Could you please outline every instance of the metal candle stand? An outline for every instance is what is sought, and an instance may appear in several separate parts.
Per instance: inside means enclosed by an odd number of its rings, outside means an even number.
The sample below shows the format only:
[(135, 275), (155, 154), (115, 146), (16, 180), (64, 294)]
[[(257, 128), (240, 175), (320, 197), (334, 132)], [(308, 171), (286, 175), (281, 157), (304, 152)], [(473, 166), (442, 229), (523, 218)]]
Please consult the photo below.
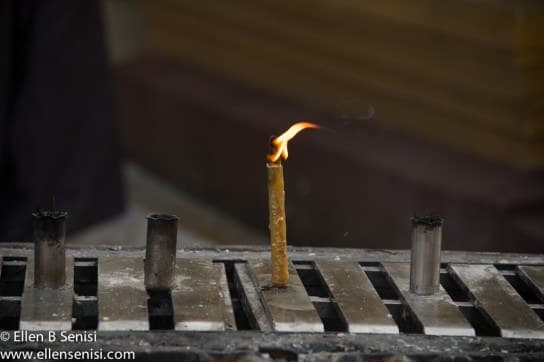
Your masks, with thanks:
[[(229, 247), (229, 251), (217, 248), (176, 250), (177, 217), (167, 215), (149, 215), (147, 248), (64, 248), (65, 213), (35, 215), (35, 254), (30, 244), (0, 244), (0, 329), (32, 330), (97, 330), (99, 338), (91, 345), (94, 349), (135, 351), (138, 356), (159, 361), (178, 357), (198, 359), (263, 360), (274, 358), (305, 361), (371, 358), (375, 360), (425, 360), (452, 356), (466, 360), (493, 356), (493, 360), (544, 360), (544, 256), (491, 253), (440, 252), (442, 220), (438, 218), (413, 218), (412, 252), (327, 248), (290, 248), (290, 279), (288, 288), (270, 288), (270, 251), (266, 248)], [(81, 344), (52, 343), (47, 346), (59, 350), (81, 349)], [(21, 349), (21, 343), (2, 343), (3, 350)], [(165, 300), (157, 304), (153, 291), (166, 291)], [(56, 259), (54, 264), (44, 254)]]

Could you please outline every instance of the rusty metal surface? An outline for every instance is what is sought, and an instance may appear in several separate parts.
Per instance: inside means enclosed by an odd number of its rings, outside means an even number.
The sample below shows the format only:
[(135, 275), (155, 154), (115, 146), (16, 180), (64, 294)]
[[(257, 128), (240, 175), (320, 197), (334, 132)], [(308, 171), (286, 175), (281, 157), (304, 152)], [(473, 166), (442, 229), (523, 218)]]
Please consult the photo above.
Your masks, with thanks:
[(414, 313), (416, 317), (422, 325), (423, 332), (428, 335), (440, 335), (444, 336), (448, 335), (475, 336), (475, 331), (460, 311), (457, 306), (441, 286), (435, 294), (425, 296), (415, 294), (410, 291), (410, 265), (407, 263), (383, 263), (383, 267), (391, 279), (398, 289), (405, 302)]
[(144, 284), (144, 263), (143, 259), (137, 258), (115, 257), (103, 257), (98, 260), (98, 330), (149, 330), (148, 312), (147, 303), (147, 294)]
[(316, 265), (320, 273), (328, 287), (347, 325), (349, 332), (356, 333), (389, 333), (398, 334), (399, 330), (392, 317), (380, 298), (367, 276), (362, 270), (358, 263), (342, 263), (332, 260), (323, 260), (316, 260)]
[(219, 282), (220, 277), (211, 260), (205, 259), (178, 259), (176, 262), (176, 268), (174, 286), (172, 290), (172, 298), (175, 326), (175, 330), (212, 331), (225, 330), (224, 313), (224, 302), (221, 297)]
[(218, 283), (220, 298), (223, 302), (223, 312), (224, 318), (225, 330), (236, 330), (236, 323), (233, 308), (232, 301), (229, 290), (228, 281), (226, 275), (225, 265), (221, 263), (216, 263), (212, 266), (214, 267), (214, 271), (218, 277)]
[[(329, 258), (333, 256), (345, 261), (370, 262), (410, 262), (410, 250), (364, 249), (337, 248), (289, 247), (289, 255), (291, 260), (310, 261), (321, 258)], [(544, 254), (527, 254), (484, 252), (468, 252), (443, 250), (441, 256), (442, 263), (487, 264), (511, 264), (534, 265), (544, 265)], [(256, 260), (270, 258), (270, 253), (268, 247), (256, 246), (230, 246), (226, 248), (213, 247), (207, 248), (185, 248), (177, 251), (177, 258), (190, 257), (210, 258), (217, 261), (224, 260)], [(145, 249), (140, 247), (122, 247), (115, 245), (102, 245), (91, 248), (78, 245), (66, 245), (66, 255), (77, 257), (99, 257), (108, 256), (139, 257), (144, 258)], [(4, 243), (0, 242), (0, 256), (31, 256), (33, 252), (33, 243)]]
[(468, 290), (473, 299), (475, 304), (500, 330), (501, 336), (509, 338), (544, 338), (544, 323), (493, 265), (466, 265), (457, 264), (449, 266), (451, 269)]
[(255, 261), (249, 261), (249, 267), (257, 286), (260, 290), (261, 297), (264, 303), (266, 312), (272, 323), (274, 331), (285, 332), (324, 332), (324, 327), (303, 285), (292, 264), (290, 262), (290, 268), (289, 283), (286, 287), (280, 288), (271, 287), (271, 268), (269, 260), (265, 260)]
[(21, 305), (20, 326), (20, 330), (70, 330), (72, 327), (72, 303), (74, 296), (73, 288), (74, 262), (73, 258), (68, 257), (65, 263), (65, 282), (63, 286), (56, 288), (37, 287), (34, 282), (34, 262), (33, 258), (28, 258), (26, 265), (25, 287), (23, 292)]
[(272, 332), (272, 326), (263, 305), (251, 276), (247, 263), (238, 263), (234, 265), (237, 278), (238, 287), (243, 293), (244, 300), (242, 300), (243, 306), (246, 310), (250, 311), (253, 318), (250, 322), (254, 328), (264, 332)]
[[(199, 284), (198, 288), (217, 291), (217, 300), (210, 309), (229, 331), (150, 331), (152, 315), (147, 309), (148, 296), (144, 286), (143, 266), (144, 250), (104, 247), (88, 249), (66, 248), (67, 259), (76, 258), (76, 269), (85, 265), (89, 271), (96, 264), (98, 294), (76, 295), (76, 300), (98, 303), (98, 340), (92, 348), (135, 350), (139, 359), (159, 361), (162, 355), (166, 360), (181, 357), (206, 360), (226, 358), (230, 360), (262, 360), (283, 355), (288, 360), (341, 360), (350, 359), (390, 360), (395, 358), (406, 361), (447, 357), (469, 360), (493, 356), (493, 360), (544, 359), (544, 339), (527, 338), (522, 334), (503, 334), (506, 338), (475, 336), (447, 336), (449, 330), (442, 330), (441, 336), (428, 336), (419, 332), (412, 334), (382, 334), (370, 329), (364, 333), (356, 334), (350, 323), (370, 323), (365, 313), (357, 314), (358, 307), (368, 305), (360, 300), (379, 287), (374, 279), (377, 272), (394, 280), (394, 273), (386, 264), (403, 262), (406, 266), (410, 255), (407, 251), (376, 251), (347, 249), (291, 248), (290, 259), (296, 262), (291, 271), (297, 290), (281, 295), (280, 313), (274, 312), (274, 295), (268, 295), (266, 265), (269, 252), (263, 248), (188, 249), (178, 251), (178, 262), (202, 263), (209, 274), (208, 285)], [(504, 265), (503, 270), (492, 276), (493, 282), (483, 287), (477, 283), (484, 290), (495, 288), (519, 297), (515, 311), (509, 314), (525, 316), (525, 312), (541, 321), (535, 311), (543, 311), (544, 305), (533, 297), (530, 304), (521, 298), (506, 278), (522, 277), (517, 282), (523, 282), (541, 292), (540, 274), (544, 263), (544, 257), (540, 255), (514, 255), (510, 254), (443, 252), (443, 262), (454, 261), (458, 263), (447, 271), (452, 277), (458, 274), (453, 268), (470, 268), (482, 263), (494, 268), (493, 264)], [(24, 264), (32, 265), (32, 244), (26, 244), (21, 248), (0, 244), (0, 258), (4, 259), (0, 279), (0, 324), (8, 311), (22, 299), (14, 290), (6, 290), (5, 282), (18, 270), (25, 274)], [(315, 270), (322, 278), (348, 328), (329, 325), (327, 332), (322, 332), (330, 315), (316, 306), (332, 302), (327, 298), (314, 296), (303, 273)], [(285, 321), (294, 325), (300, 322), (306, 327), (310, 319), (312, 332), (276, 333), (271, 324)], [(468, 285), (467, 289), (472, 295), (476, 306), (485, 311), (489, 305), (480, 303), (484, 298), (479, 294), (476, 287)], [(401, 302), (379, 293), (379, 299), (390, 310)], [(81, 349), (81, 345), (59, 344), (50, 346), (61, 350)], [(365, 267), (372, 285), (358, 279), (368, 277), (356, 263), (371, 262)], [(250, 326), (236, 325), (240, 313), (245, 313)], [(13, 343), (2, 344), (5, 350), (27, 348)], [(488, 314), (490, 320), (505, 323), (501, 313), (497, 312), (499, 316)], [(455, 301), (458, 307), (472, 307), (471, 301)], [(306, 310), (313, 310), (311, 319), (300, 311), (300, 305)], [(415, 303), (417, 308), (432, 307), (418, 299)], [(407, 291), (408, 273), (404, 271), (403, 282)], [(27, 276), (23, 293), (32, 285)], [(540, 328), (538, 322), (533, 326), (526, 324), (525, 329)], [(186, 272), (191, 275), (206, 273), (195, 270)], [(12, 329), (23, 328), (24, 324), (12, 325)], [(78, 320), (80, 316), (75, 310), (72, 317)], [(180, 284), (185, 287), (191, 284), (186, 280)], [(381, 268), (377, 262), (383, 262), (387, 268)], [(498, 297), (503, 304), (508, 299)], [(433, 329), (426, 329), (423, 333), (431, 333)], [(308, 268), (313, 262), (316, 268)], [(406, 305), (411, 303), (404, 297)], [(349, 295), (348, 286), (353, 289)], [(74, 328), (72, 323), (66, 329)], [(395, 314), (394, 322), (399, 323)]]
[[(398, 335), (360, 334), (356, 335), (331, 333), (322, 334), (294, 333), (263, 333), (252, 331), (243, 331), (235, 333), (215, 332), (194, 332), (162, 331), (158, 333), (134, 332), (97, 332), (97, 342), (93, 344), (93, 348), (108, 351), (135, 351), (138, 360), (155, 362), (178, 360), (201, 361), (270, 361), (271, 355), (284, 356), (286, 361), (307, 360), (314, 357), (323, 356), (340, 361), (455, 361), (544, 361), (544, 340), (513, 340), (501, 338), (477, 337), (456, 337), (452, 336), (439, 338), (434, 336), (402, 334)], [(52, 350), (64, 350), (81, 351), (82, 343), (53, 342), (48, 345)], [(22, 350), (20, 344), (5, 343), (2, 350)]]

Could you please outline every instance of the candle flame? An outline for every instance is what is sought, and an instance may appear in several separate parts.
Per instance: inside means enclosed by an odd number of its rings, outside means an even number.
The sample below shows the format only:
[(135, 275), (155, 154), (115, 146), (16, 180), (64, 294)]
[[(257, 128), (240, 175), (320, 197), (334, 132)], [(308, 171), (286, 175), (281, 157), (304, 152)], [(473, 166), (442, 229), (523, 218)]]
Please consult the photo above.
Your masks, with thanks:
[(272, 151), (267, 156), (268, 162), (277, 162), (281, 156), (285, 161), (288, 157), (288, 143), (294, 136), (300, 132), (305, 129), (312, 128), (320, 128), (320, 126), (312, 123), (306, 122), (298, 122), (293, 124), (290, 128), (279, 136), (272, 140)]

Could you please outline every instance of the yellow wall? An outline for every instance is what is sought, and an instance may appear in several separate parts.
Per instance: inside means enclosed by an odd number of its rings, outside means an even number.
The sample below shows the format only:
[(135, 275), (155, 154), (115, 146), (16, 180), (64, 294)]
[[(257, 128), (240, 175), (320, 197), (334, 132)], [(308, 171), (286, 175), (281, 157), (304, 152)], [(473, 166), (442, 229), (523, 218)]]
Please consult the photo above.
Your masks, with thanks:
[(376, 122), (477, 155), (524, 169), (543, 169), (544, 163), (544, 6), (531, 6), (525, 1), (499, 1), (479, 2), (455, 0), (420, 0), (407, 2), (400, 0), (365, 1), (355, 0), (265, 0), (257, 2), (234, 0), (223, 2), (208, 0), (144, 0), (144, 12), (149, 24), (152, 49), (222, 74), (236, 81), (259, 87), (333, 111), (365, 114), (369, 103), (376, 109)]

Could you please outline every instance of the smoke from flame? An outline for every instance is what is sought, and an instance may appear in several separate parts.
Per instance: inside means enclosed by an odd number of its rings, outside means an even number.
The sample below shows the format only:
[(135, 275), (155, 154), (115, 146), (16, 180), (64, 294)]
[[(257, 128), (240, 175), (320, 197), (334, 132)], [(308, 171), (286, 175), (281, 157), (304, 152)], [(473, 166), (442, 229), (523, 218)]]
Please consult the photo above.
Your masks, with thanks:
[(320, 128), (320, 126), (312, 123), (306, 122), (298, 122), (293, 124), (289, 129), (276, 138), (272, 140), (272, 151), (267, 156), (268, 162), (277, 162), (281, 156), (285, 161), (288, 157), (288, 143), (294, 136), (300, 132), (305, 129), (312, 128)]

